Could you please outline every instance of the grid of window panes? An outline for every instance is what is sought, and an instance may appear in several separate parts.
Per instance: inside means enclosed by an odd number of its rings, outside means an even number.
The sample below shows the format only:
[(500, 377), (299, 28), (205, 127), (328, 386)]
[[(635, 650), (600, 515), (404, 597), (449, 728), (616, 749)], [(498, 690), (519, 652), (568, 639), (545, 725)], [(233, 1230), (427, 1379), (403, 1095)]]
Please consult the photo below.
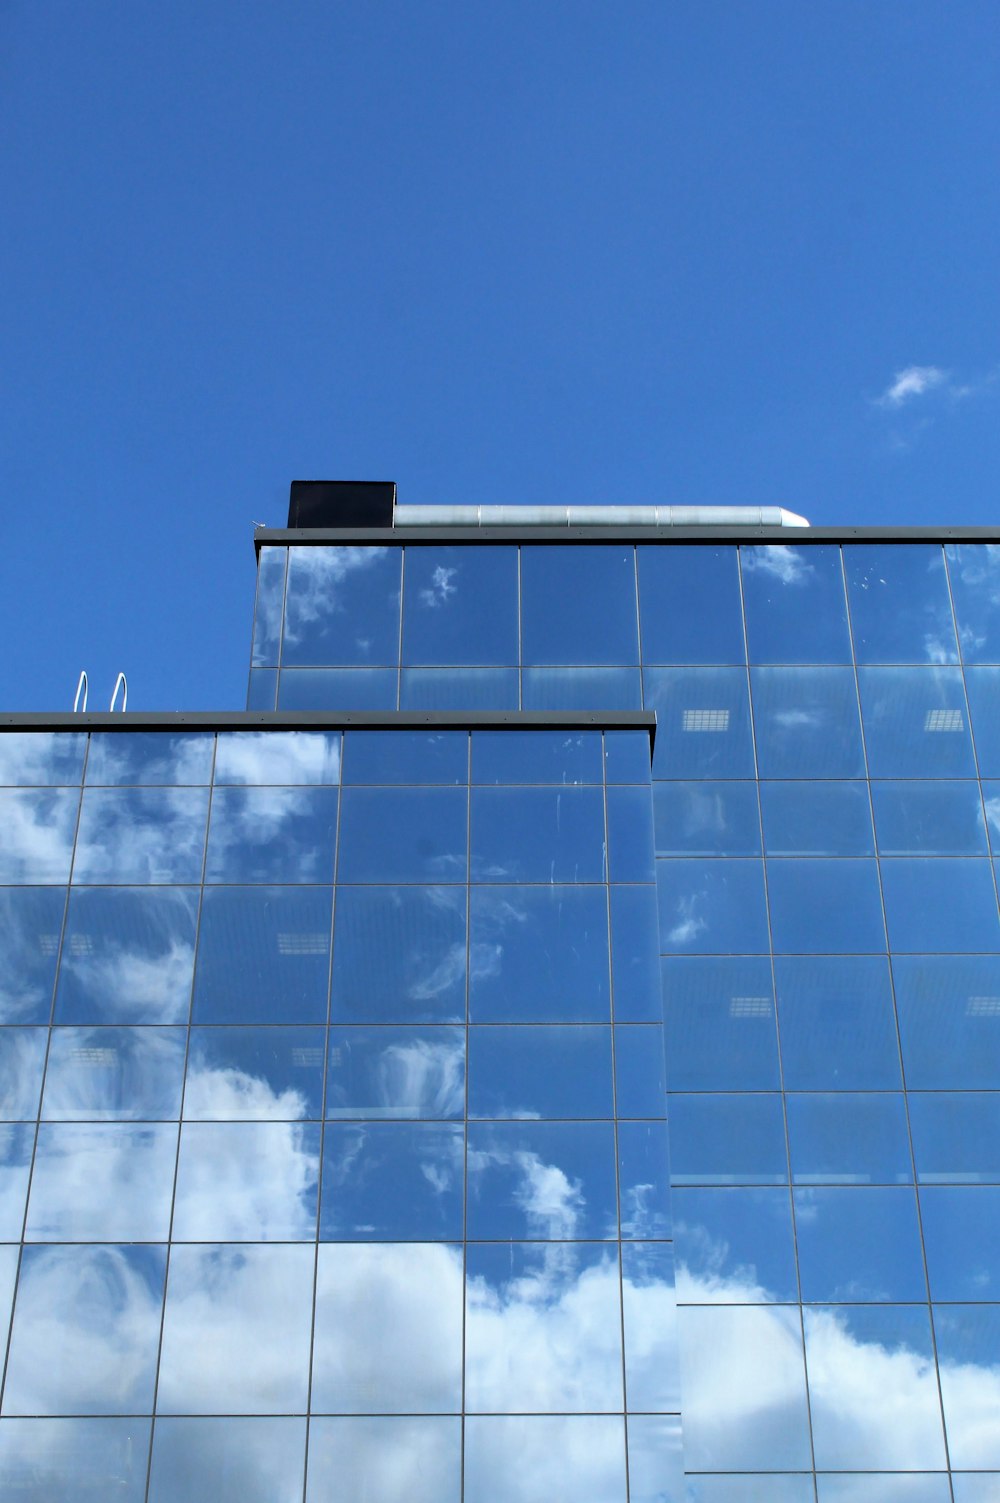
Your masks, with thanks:
[(590, 543), (265, 549), (262, 554), (250, 699), (253, 705), (657, 710), (654, 800), (682, 1358), (683, 1431), (690, 1500), (714, 1503), (764, 1497), (786, 1503), (980, 1503), (1000, 1497), (1000, 928), (993, 854), (1000, 855), (1000, 545), (912, 542), (830, 545), (797, 538), (787, 544)]
[(0, 892), (6, 935), (0, 963), (0, 1297), (7, 1356), (0, 1416), (0, 1494), (47, 1503), (293, 1503), (510, 1503), (562, 1499), (623, 1503), (679, 1496), (680, 1446), (648, 732), (510, 730), (16, 733), (0, 736)]

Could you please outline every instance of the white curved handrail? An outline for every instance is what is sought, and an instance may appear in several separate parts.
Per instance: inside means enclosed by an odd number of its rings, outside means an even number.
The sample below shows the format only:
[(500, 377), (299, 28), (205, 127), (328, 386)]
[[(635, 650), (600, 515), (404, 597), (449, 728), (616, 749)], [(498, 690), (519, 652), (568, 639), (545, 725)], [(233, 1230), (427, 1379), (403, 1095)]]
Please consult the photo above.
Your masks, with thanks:
[[(89, 688), (86, 670), (81, 670), (73, 704), (73, 713), (85, 713), (87, 709), (88, 688)], [(80, 704), (82, 694), (82, 708)]]
[(119, 672), (115, 684), (109, 707), (109, 712), (114, 712), (116, 702), (120, 688), (122, 691), (122, 697), (121, 712), (124, 713), (127, 708), (127, 681), (124, 672)]

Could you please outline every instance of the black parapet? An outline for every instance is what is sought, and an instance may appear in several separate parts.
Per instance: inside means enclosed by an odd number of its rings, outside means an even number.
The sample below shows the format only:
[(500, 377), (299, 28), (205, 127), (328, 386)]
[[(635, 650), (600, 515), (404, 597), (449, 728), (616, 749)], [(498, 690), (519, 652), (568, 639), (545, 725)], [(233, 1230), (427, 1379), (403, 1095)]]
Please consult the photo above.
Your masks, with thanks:
[(290, 489), (288, 529), (341, 528), (392, 528), (396, 488), (395, 482), (355, 481), (292, 481)]

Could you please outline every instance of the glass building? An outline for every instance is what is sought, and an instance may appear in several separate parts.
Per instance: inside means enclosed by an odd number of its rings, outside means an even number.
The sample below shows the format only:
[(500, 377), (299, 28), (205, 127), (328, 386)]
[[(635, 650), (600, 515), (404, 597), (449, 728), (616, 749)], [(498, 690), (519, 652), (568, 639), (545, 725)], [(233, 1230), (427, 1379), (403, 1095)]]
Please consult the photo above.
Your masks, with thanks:
[(994, 852), (1000, 857), (1000, 545), (972, 531), (839, 533), (706, 514), (687, 527), (630, 510), (470, 518), (471, 508), (324, 513), (322, 504), (285, 531), (262, 531), (247, 711), (202, 715), (4, 716), (0, 732), (0, 1313), (6, 1350), (0, 1411), (0, 1496), (49, 1503), (983, 1503), (1000, 1499), (1000, 932)]

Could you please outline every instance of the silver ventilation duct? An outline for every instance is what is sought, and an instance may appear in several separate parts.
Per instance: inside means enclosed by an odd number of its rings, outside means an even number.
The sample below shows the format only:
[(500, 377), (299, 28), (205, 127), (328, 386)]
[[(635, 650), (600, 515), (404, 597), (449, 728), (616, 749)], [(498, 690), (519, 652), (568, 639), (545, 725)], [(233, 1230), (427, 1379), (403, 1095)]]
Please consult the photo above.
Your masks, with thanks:
[(648, 527), (809, 527), (806, 519), (781, 507), (648, 505), (445, 505), (395, 505), (393, 512), (393, 525), (399, 527)]

